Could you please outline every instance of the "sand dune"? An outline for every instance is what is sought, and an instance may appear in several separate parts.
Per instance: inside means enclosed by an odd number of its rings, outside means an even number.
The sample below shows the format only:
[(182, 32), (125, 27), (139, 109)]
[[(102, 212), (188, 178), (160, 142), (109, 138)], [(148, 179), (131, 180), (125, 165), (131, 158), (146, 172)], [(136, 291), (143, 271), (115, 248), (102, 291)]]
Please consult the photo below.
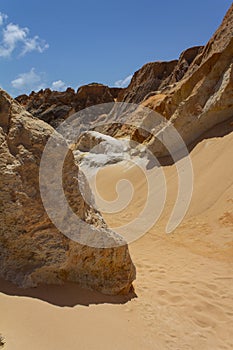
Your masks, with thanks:
[[(233, 239), (233, 165), (232, 161), (233, 133), (222, 137), (205, 139), (191, 151), (194, 173), (194, 190), (191, 205), (183, 222), (172, 234), (166, 235), (165, 228), (168, 217), (173, 207), (177, 191), (177, 177), (174, 165), (164, 167), (168, 188), (168, 195), (165, 208), (158, 223), (143, 237), (130, 245), (131, 254), (137, 268), (137, 279), (135, 285), (136, 296), (129, 301), (115, 298), (103, 298), (98, 294), (81, 290), (78, 286), (69, 285), (62, 287), (41, 287), (37, 292), (17, 290), (7, 283), (1, 282), (0, 307), (1, 312), (0, 329), (6, 340), (5, 350), (36, 350), (47, 349), (51, 350), (76, 349), (92, 350), (100, 348), (104, 350), (130, 349), (161, 350), (229, 350), (233, 348)], [(130, 205), (126, 211), (116, 215), (103, 215), (110, 226), (116, 227), (132, 219), (143, 205), (146, 190), (145, 179), (132, 168), (124, 169), (124, 175), (134, 182), (137, 177), (136, 192)], [(106, 199), (115, 199), (116, 193), (112, 181), (121, 178), (122, 168), (118, 165), (111, 165), (100, 172), (98, 181), (99, 189)]]

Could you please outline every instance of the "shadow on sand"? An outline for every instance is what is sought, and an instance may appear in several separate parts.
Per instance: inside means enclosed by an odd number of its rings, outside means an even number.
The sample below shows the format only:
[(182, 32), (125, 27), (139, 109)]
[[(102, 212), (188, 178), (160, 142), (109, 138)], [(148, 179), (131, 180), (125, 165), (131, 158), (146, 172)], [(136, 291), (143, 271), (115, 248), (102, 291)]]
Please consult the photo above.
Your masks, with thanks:
[[(233, 132), (233, 117), (231, 117), (225, 121), (218, 124), (211, 128), (207, 131), (202, 134), (194, 141), (187, 146), (189, 153), (191, 153), (194, 148), (201, 142), (208, 139), (214, 138), (218, 138), (223, 137)], [(162, 157), (158, 158), (160, 166), (169, 166), (174, 164), (174, 160), (169, 156), (164, 156), (166, 157)], [(149, 161), (147, 168), (151, 169), (157, 165), (154, 160), (154, 157), (151, 158), (153, 159)], [(178, 161), (179, 160), (183, 158), (184, 154), (184, 150), (181, 150), (179, 155), (179, 152), (176, 153), (176, 157)]]
[(42, 285), (35, 288), (30, 288), (26, 289), (20, 288), (13, 284), (0, 278), (0, 293), (2, 293), (9, 296), (26, 297), (38, 299), (59, 307), (73, 307), (79, 305), (88, 306), (92, 304), (124, 304), (133, 299), (137, 297), (136, 293), (132, 290), (129, 294), (125, 295), (119, 295), (113, 296), (105, 295), (101, 293), (82, 288), (78, 285), (74, 283), (67, 283), (63, 285)]

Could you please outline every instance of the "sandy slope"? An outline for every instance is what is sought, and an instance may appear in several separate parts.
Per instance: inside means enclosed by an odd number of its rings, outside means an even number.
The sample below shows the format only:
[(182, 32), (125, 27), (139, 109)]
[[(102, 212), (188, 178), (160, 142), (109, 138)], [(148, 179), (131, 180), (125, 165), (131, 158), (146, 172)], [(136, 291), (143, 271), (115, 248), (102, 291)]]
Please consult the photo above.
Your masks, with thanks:
[[(165, 209), (158, 223), (142, 238), (130, 245), (131, 254), (137, 267), (137, 280), (134, 287), (137, 297), (127, 302), (121, 298), (106, 298), (94, 293), (83, 291), (72, 284), (65, 287), (42, 287), (35, 291), (18, 291), (7, 283), (1, 282), (0, 307), (1, 312), (0, 329), (7, 341), (6, 350), (27, 350), (100, 349), (107, 350), (111, 349), (180, 350), (200, 349), (216, 350), (233, 349), (233, 239), (233, 165), (232, 161), (233, 133), (223, 137), (207, 139), (198, 144), (191, 152), (195, 178), (192, 202), (185, 219), (172, 235), (165, 235), (164, 230), (168, 216), (173, 207), (177, 189), (177, 179), (175, 167), (170, 165), (164, 169), (168, 183), (168, 196)], [(126, 212), (119, 215), (105, 215), (106, 221), (114, 227), (133, 218), (143, 204), (144, 194), (146, 187), (144, 177), (131, 169), (123, 171), (125, 175), (135, 181), (137, 191), (130, 206)], [(111, 182), (120, 178), (122, 169), (118, 166), (107, 167), (99, 176), (98, 183), (106, 199), (113, 199), (116, 194)]]

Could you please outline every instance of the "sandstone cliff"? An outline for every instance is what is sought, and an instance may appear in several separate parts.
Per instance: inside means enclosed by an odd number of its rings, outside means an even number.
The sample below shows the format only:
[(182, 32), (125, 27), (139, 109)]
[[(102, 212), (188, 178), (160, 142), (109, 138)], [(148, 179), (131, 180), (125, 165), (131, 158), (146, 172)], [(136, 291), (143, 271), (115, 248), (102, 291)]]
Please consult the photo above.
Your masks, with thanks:
[[(143, 106), (148, 107), (158, 112), (172, 122), (188, 146), (202, 134), (216, 125), (227, 120), (233, 116), (233, 4), (226, 15), (221, 25), (205, 47), (201, 50), (191, 64), (181, 80), (174, 86), (155, 93), (143, 102)], [(143, 142), (149, 143), (151, 148), (159, 157), (167, 154), (166, 149), (155, 139), (150, 137)], [(137, 140), (139, 135), (137, 130), (132, 138)], [(174, 144), (174, 149), (179, 146)], [(165, 132), (164, 128), (161, 132)]]
[[(233, 116), (232, 95), (233, 81), (233, 4), (226, 15), (221, 25), (205, 47), (199, 46), (187, 49), (181, 54), (179, 59), (168, 62), (154, 62), (146, 64), (135, 73), (129, 86), (124, 89), (111, 88), (98, 84), (91, 84), (80, 88), (76, 94), (70, 87), (66, 92), (52, 92), (48, 89), (36, 93), (32, 93), (29, 97), (25, 95), (16, 98), (28, 111), (55, 126), (72, 114), (82, 109), (96, 104), (116, 101), (140, 104), (153, 110), (172, 122), (188, 146), (205, 132), (220, 123), (225, 121)], [(108, 121), (112, 126), (107, 126), (99, 131), (114, 136), (130, 136), (133, 140), (149, 144), (152, 151), (159, 156), (167, 155), (166, 149), (152, 136), (144, 133), (138, 128), (118, 125), (110, 113)], [(153, 128), (153, 121), (143, 117), (143, 112), (141, 117), (141, 126), (148, 126), (156, 132), (160, 132), (160, 127)], [(132, 115), (129, 119), (129, 123), (134, 118)], [(174, 151), (179, 146), (174, 144)]]
[[(188, 146), (200, 138), (202, 134), (219, 124), (229, 120), (228, 125), (224, 127), (227, 131), (232, 131), (233, 103), (233, 4), (228, 11), (221, 25), (205, 47), (193, 47), (183, 52), (178, 61), (148, 63), (135, 73), (129, 86), (119, 94), (118, 101), (137, 103), (158, 113), (172, 123)], [(156, 156), (161, 157), (170, 154), (158, 139), (169, 133), (169, 127), (164, 128), (164, 122), (159, 125), (153, 113), (150, 117), (139, 108), (137, 112), (131, 114), (128, 119), (128, 124), (136, 120), (141, 122), (137, 128), (124, 125), (123, 127), (113, 120), (112, 127), (108, 126), (101, 131), (116, 137), (129, 136), (135, 141), (147, 144)], [(156, 138), (142, 129), (147, 129), (159, 134)], [(175, 142), (172, 146), (174, 152), (179, 150), (180, 145)]]
[[(42, 283), (55, 284), (71, 281), (79, 283), (84, 286), (109, 294), (128, 293), (135, 276), (135, 269), (130, 257), (127, 245), (118, 245), (118, 238), (113, 232), (109, 231), (99, 213), (89, 207), (84, 201), (78, 189), (77, 177), (78, 169), (75, 164), (72, 152), (68, 152), (64, 165), (63, 176), (64, 189), (66, 196), (73, 211), (81, 219), (89, 223), (92, 228), (93, 235), (101, 230), (104, 235), (111, 238), (116, 244), (114, 248), (94, 248), (74, 242), (59, 232), (48, 218), (41, 200), (39, 188), (39, 165), (46, 142), (54, 131), (52, 127), (40, 120), (33, 117), (8, 95), (4, 91), (0, 90), (0, 204), (0, 276), (23, 287), (34, 286)], [(53, 184), (55, 191), (57, 184)]]
[(171, 74), (175, 68), (178, 62), (177, 59), (169, 62), (153, 62), (145, 64), (142, 68), (135, 73), (128, 87), (120, 93), (117, 100), (121, 102), (121, 101), (131, 103), (140, 103), (146, 95), (152, 91), (159, 90), (161, 85)]
[(150, 96), (152, 93), (152, 95), (157, 91), (162, 90), (172, 84), (174, 84), (181, 80), (191, 64), (198, 54), (202, 51), (203, 47), (198, 45), (197, 47), (193, 47), (186, 50), (181, 54), (179, 60), (175, 60), (168, 62), (152, 62), (146, 64), (134, 74), (132, 79), (128, 87), (119, 92), (118, 96), (117, 101), (121, 102), (135, 103), (139, 103)]

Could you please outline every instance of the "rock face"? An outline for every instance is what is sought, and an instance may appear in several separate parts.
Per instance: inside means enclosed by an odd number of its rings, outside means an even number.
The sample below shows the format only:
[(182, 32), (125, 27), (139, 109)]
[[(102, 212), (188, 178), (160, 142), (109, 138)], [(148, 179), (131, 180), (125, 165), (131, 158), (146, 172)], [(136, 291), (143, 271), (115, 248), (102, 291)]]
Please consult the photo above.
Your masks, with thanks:
[(118, 95), (123, 89), (119, 88), (110, 88), (101, 84), (95, 83), (83, 86), (78, 89), (77, 93), (71, 88), (69, 88), (63, 92), (51, 91), (50, 89), (40, 90), (38, 93), (32, 92), (29, 96), (25, 95), (18, 96), (16, 99), (22, 106), (34, 116), (48, 123), (54, 127), (56, 127), (71, 115), (87, 107), (98, 104), (105, 103), (114, 102)]
[(178, 61), (174, 60), (169, 62), (152, 62), (146, 64), (134, 74), (130, 84), (127, 88), (120, 93), (117, 99), (119, 102), (124, 101), (122, 102), (135, 103), (140, 103), (144, 98), (147, 94), (153, 91), (159, 90), (161, 85), (165, 79), (169, 77), (175, 68)]
[(162, 90), (168, 88), (168, 86), (175, 84), (180, 81), (188, 70), (190, 66), (194, 60), (202, 51), (204, 47), (202, 46), (195, 46), (197, 47), (192, 47), (182, 52), (176, 65), (173, 71), (169, 77), (163, 81), (161, 85), (159, 90)]
[(134, 74), (130, 84), (127, 88), (121, 91), (118, 96), (117, 100), (130, 103), (139, 103), (146, 99), (157, 91), (163, 90), (165, 88), (180, 81), (197, 55), (200, 53), (203, 48), (201, 45), (197, 47), (193, 47), (184, 51), (180, 56), (179, 60), (175, 60), (168, 62), (154, 62), (146, 64)]
[[(64, 93), (52, 92), (47, 89), (37, 94), (33, 93), (28, 97), (24, 95), (17, 98), (32, 114), (56, 126), (69, 115), (84, 108), (95, 104), (115, 101), (139, 104), (155, 111), (173, 123), (187, 145), (193, 142), (204, 133), (217, 124), (225, 121), (233, 116), (232, 82), (233, 72), (233, 4), (226, 15), (221, 25), (206, 46), (197, 46), (186, 50), (181, 54), (179, 59), (168, 62), (153, 62), (145, 65), (135, 73), (129, 86), (124, 89), (110, 88), (97, 84), (81, 87), (76, 94), (71, 88)], [(125, 125), (118, 125), (116, 120), (112, 119), (111, 113), (108, 120), (109, 124), (98, 131), (115, 137), (130, 136), (134, 141), (148, 143), (151, 149), (158, 156), (167, 156), (167, 151), (155, 138), (144, 134), (140, 128), (136, 128)], [(147, 122), (152, 129), (153, 122), (148, 118), (144, 119), (142, 114), (141, 118), (142, 126)], [(157, 126), (155, 131), (160, 131)]]
[[(127, 245), (117, 246), (113, 248), (94, 248), (74, 242), (59, 232), (47, 216), (41, 200), (39, 188), (39, 166), (43, 150), (47, 141), (53, 132), (53, 128), (44, 122), (33, 117), (8, 95), (4, 91), (0, 90), (0, 222), (0, 276), (23, 287), (35, 286), (42, 283), (55, 284), (71, 281), (79, 283), (83, 286), (109, 294), (128, 293), (135, 276), (135, 268), (131, 260)], [(113, 232), (109, 231), (99, 213), (89, 207), (84, 201), (78, 189), (77, 177), (78, 169), (74, 162), (73, 153), (69, 151), (64, 164), (63, 179), (65, 193), (73, 212), (83, 220), (89, 223), (94, 233), (100, 230), (117, 242), (118, 239)]]
[(40, 90), (38, 93), (32, 92), (29, 96), (25, 95), (18, 96), (16, 99), (20, 104), (34, 116), (39, 118), (55, 127), (56, 126), (65, 119), (71, 114), (75, 112), (74, 104), (74, 100), (76, 95), (74, 89), (69, 88), (64, 92), (51, 91), (50, 89)]
[[(158, 112), (171, 121), (178, 131), (187, 145), (191, 144), (194, 141), (202, 134), (216, 125), (225, 121), (233, 116), (233, 13), (233, 4), (226, 15), (221, 25), (205, 47), (198, 49), (192, 57), (198, 52), (198, 54), (192, 62), (182, 78), (175, 86), (169, 86), (161, 91), (156, 92), (143, 101), (142, 105)], [(167, 156), (167, 151), (163, 145), (154, 137), (144, 138), (144, 143), (148, 143), (153, 152), (158, 156)], [(132, 135), (132, 139), (142, 141), (143, 136), (137, 129)], [(178, 149), (178, 145), (174, 145), (174, 150)], [(162, 132), (166, 132), (165, 128)], [(181, 61), (183, 60), (181, 55)]]
[[(229, 119), (229, 130), (232, 129), (230, 119), (233, 115), (233, 4), (228, 11), (221, 25), (206, 46), (197, 46), (184, 51), (178, 61), (149, 63), (145, 65), (135, 73), (129, 86), (118, 95), (117, 101), (139, 104), (152, 110), (171, 121), (187, 145), (191, 144), (203, 134), (218, 124), (225, 122)], [(158, 139), (142, 130), (146, 128), (160, 133), (170, 132), (162, 124), (158, 127), (157, 122), (153, 122), (153, 113), (149, 119), (147, 114), (146, 118), (141, 111), (136, 115), (130, 115), (127, 125), (122, 126), (113, 121), (113, 125), (100, 131), (116, 137), (123, 137), (129, 135), (134, 141), (148, 145), (153, 153), (159, 157), (167, 156), (168, 152)], [(131, 120), (141, 118), (141, 127), (130, 127)], [(173, 143), (174, 152), (178, 151), (180, 145)]]

